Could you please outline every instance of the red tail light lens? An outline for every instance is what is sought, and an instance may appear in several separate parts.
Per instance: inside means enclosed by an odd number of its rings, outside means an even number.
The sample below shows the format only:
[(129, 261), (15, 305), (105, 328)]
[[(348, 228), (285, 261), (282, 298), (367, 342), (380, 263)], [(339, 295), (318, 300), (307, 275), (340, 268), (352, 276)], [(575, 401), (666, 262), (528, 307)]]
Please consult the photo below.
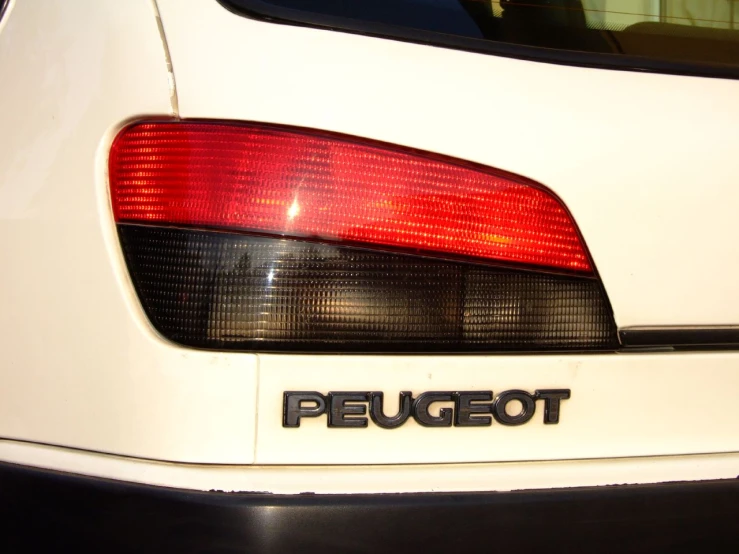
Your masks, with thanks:
[(260, 125), (173, 123), (142, 123), (123, 130), (113, 143), (109, 163), (113, 208), (127, 265), (142, 305), (153, 325), (166, 337), (181, 344), (205, 348), (286, 351), (469, 351), (609, 349), (616, 345), (616, 328), (602, 286), (596, 279), (573, 221), (560, 202), (544, 189), (521, 178), (421, 154), (335, 136)]
[(180, 225), (247, 231), (387, 247), (547, 267), (589, 273), (591, 265), (569, 214), (551, 194), (524, 180), (490, 170), (483, 171), (429, 157), (333, 137), (262, 126), (195, 123), (145, 123), (125, 129), (115, 140), (109, 160), (115, 218), (119, 222)]

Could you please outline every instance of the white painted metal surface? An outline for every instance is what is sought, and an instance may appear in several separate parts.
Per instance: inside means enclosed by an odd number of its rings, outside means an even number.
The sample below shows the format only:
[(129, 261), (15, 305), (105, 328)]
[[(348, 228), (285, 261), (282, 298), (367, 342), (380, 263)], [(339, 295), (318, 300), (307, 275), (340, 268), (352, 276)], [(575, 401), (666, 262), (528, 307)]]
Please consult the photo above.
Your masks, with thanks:
[[(158, 31), (156, 6), (150, 1), (81, 0), (14, 3), (0, 29), (0, 325), (3, 352), (0, 380), (0, 460), (107, 477), (186, 488), (286, 492), (393, 492), (435, 490), (496, 490), (722, 478), (739, 475), (739, 431), (739, 421), (732, 406), (739, 390), (739, 353), (500, 356), (305, 356), (212, 353), (177, 347), (158, 337), (146, 320), (125, 271), (109, 206), (106, 161), (111, 139), (126, 121), (154, 116), (264, 121), (336, 131), (459, 157), (525, 175), (554, 189), (573, 213), (603, 279), (620, 326), (738, 324), (739, 220), (733, 214), (738, 200), (739, 82), (555, 66), (250, 20), (228, 12), (214, 0), (158, 0), (164, 36)], [(390, 402), (398, 391), (555, 388), (571, 388), (559, 426), (542, 426), (539, 415), (522, 427), (424, 429), (411, 422), (395, 431), (327, 429), (324, 420), (306, 420), (299, 430), (281, 428), (283, 390), (382, 390)], [(196, 467), (150, 461), (240, 465), (236, 467)], [(128, 460), (92, 452), (142, 458)]]
[(164, 52), (151, 1), (121, 2), (111, 0), (16, 2), (0, 35), (0, 260), (0, 324), (3, 351), (0, 374), (0, 436), (149, 458), (204, 462), (251, 463), (253, 454), (254, 402), (256, 387), (256, 358), (252, 355), (228, 355), (179, 349), (157, 338), (148, 325), (125, 273), (110, 211), (106, 172), (107, 153), (113, 135), (127, 119), (145, 116), (170, 114), (171, 104)]
[[(256, 464), (310, 463), (314, 464), (361, 463), (441, 463), (589, 458), (724, 452), (739, 452), (739, 421), (732, 407), (737, 393), (737, 354), (668, 354), (644, 354), (576, 356), (327, 356), (260, 355)], [(571, 398), (562, 402), (560, 424), (544, 425), (542, 400), (533, 418), (523, 426), (507, 427), (494, 422), (490, 427), (425, 428), (411, 421), (394, 430), (381, 429), (370, 422), (366, 429), (328, 428), (325, 417), (303, 419), (299, 428), (282, 428), (282, 391), (385, 391), (386, 414), (396, 414), (399, 390), (413, 391), (415, 396), (424, 391), (493, 390), (496, 394), (511, 389), (571, 389)], [(439, 403), (435, 407), (453, 407), (453, 403)]]

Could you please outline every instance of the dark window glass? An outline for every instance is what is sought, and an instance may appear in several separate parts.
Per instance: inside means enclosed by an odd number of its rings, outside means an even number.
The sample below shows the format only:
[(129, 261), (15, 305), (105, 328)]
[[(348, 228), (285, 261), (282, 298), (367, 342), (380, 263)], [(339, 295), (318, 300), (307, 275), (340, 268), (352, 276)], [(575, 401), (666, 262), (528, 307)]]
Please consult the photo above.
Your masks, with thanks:
[[(628, 68), (732, 76), (739, 76), (739, 0), (219, 0), (234, 10), (279, 21), (299, 23), (441, 45), (551, 61), (563, 61), (583, 65), (622, 65)], [(566, 59), (561, 58), (563, 53), (573, 55)]]

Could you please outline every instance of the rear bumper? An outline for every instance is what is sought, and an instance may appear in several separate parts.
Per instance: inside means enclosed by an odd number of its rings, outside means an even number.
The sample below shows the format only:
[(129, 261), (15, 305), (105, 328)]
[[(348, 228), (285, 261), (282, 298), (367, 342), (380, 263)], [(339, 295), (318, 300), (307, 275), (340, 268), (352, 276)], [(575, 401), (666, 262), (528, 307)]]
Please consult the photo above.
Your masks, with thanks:
[(731, 480), (497, 493), (350, 495), (282, 495), (188, 491), (103, 480), (0, 463), (0, 519), (5, 553), (47, 550), (116, 552), (121, 551), (154, 552), (386, 552), (417, 551), (426, 553), (488, 551), (512, 548), (514, 552), (674, 552), (681, 547), (695, 547), (700, 553), (729, 545), (739, 538), (739, 480)]

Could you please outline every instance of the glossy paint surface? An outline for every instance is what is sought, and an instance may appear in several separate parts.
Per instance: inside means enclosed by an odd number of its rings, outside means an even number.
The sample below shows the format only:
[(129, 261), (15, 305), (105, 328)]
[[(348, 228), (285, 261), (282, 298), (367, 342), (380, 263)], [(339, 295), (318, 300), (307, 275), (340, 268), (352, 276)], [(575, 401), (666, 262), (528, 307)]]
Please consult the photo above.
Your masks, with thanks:
[[(513, 172), (543, 183), (562, 199), (579, 227), (607, 291), (619, 325), (733, 325), (739, 312), (737, 233), (739, 118), (737, 81), (639, 74), (549, 65), (255, 21), (228, 12), (213, 0), (160, 0), (163, 36), (153, 2), (76, 1), (14, 2), (0, 28), (0, 305), (3, 357), (0, 367), (0, 459), (79, 473), (205, 490), (380, 492), (442, 490), (493, 490), (736, 477), (739, 432), (732, 408), (739, 389), (737, 352), (522, 356), (299, 356), (209, 352), (175, 346), (158, 336), (145, 317), (125, 269), (109, 199), (107, 157), (114, 135), (132, 120), (175, 117), (257, 121), (333, 131), (430, 151)], [(295, 430), (281, 427), (283, 391), (383, 391), (388, 399), (403, 391), (571, 389), (558, 425), (545, 425), (538, 417), (519, 427), (425, 428), (411, 422), (398, 429), (327, 429), (325, 420), (313, 419)], [(233, 467), (193, 467), (188, 462)]]
[[(17, 2), (6, 16), (0, 38), (0, 225), (0, 306), (3, 352), (0, 376), (0, 436), (149, 458), (201, 461), (252, 461), (254, 409), (248, 399), (255, 394), (256, 358), (247, 355), (225, 358), (215, 353), (181, 350), (162, 341), (151, 331), (134, 299), (122, 267), (110, 209), (105, 168), (110, 141), (121, 125), (131, 118), (172, 113), (166, 59), (152, 4), (145, 0), (122, 3), (114, 1)], [(236, 436), (228, 428), (235, 420), (244, 425)]]

